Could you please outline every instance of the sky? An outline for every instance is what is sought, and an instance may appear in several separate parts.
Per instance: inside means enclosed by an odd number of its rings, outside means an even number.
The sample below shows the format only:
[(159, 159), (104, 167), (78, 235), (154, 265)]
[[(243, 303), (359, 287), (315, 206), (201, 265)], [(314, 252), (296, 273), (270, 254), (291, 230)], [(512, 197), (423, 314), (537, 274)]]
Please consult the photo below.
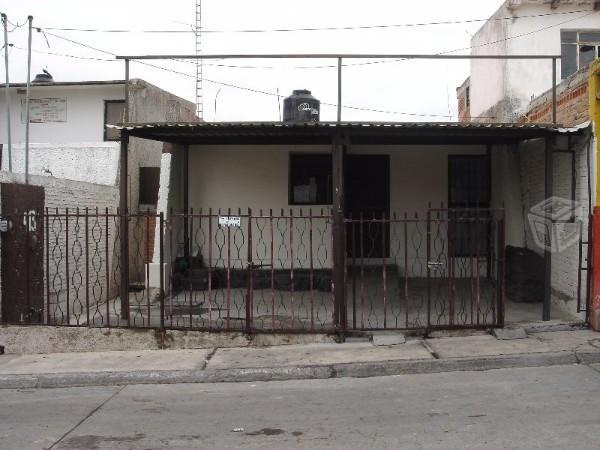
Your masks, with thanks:
[[(339, 30), (277, 32), (272, 29), (346, 27), (364, 27), (380, 25), (399, 25), (488, 18), (501, 4), (503, 0), (305, 0), (301, 2), (286, 0), (202, 0), (202, 54), (337, 53), (422, 53), (431, 54), (469, 47), (471, 37), (483, 22), (420, 26), (401, 26)], [(27, 15), (33, 15), (33, 26), (43, 30), (33, 32), (32, 77), (46, 68), (56, 81), (124, 79), (124, 64), (112, 55), (177, 54), (195, 54), (195, 37), (190, 28), (195, 24), (196, 0), (173, 0), (169, 2), (154, 0), (0, 0), (0, 8), (14, 25), (24, 25), (9, 33), (9, 65), (11, 82), (26, 81)], [(384, 121), (439, 121), (456, 120), (456, 89), (469, 75), (469, 60), (390, 61), (376, 64), (364, 64), (364, 60), (347, 61), (343, 69), (343, 120)], [(294, 89), (309, 89), (322, 103), (321, 120), (336, 120), (337, 78), (334, 60), (263, 60), (207, 60), (203, 64), (202, 102), (206, 121), (280, 120), (281, 100), (277, 95), (287, 96)], [(170, 71), (135, 63), (131, 65), (131, 77), (142, 78), (195, 103), (195, 62), (161, 60), (151, 62)], [(96, 30), (130, 30), (135, 32), (122, 33), (91, 31), (69, 31), (65, 28)], [(139, 30), (182, 30), (186, 33), (143, 33)], [(256, 33), (236, 32), (249, 29), (267, 31)], [(4, 57), (0, 79), (4, 82)]]

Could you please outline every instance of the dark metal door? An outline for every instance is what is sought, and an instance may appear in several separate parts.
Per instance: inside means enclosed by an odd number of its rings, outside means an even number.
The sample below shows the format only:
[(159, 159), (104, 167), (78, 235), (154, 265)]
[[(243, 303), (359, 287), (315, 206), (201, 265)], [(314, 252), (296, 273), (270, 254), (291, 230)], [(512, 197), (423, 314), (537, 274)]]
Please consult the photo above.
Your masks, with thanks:
[(44, 228), (41, 216), (44, 206), (44, 188), (30, 185), (1, 183), (0, 187), (1, 191), (2, 217), (6, 226), (6, 231), (2, 233), (1, 268), (2, 290), (2, 321), (10, 323), (43, 323), (44, 277), (43, 254), (44, 244)]
[[(350, 222), (347, 236), (347, 256), (352, 257), (376, 258), (389, 257), (389, 223), (385, 219), (389, 219), (390, 209), (390, 162), (389, 155), (348, 155), (345, 160), (345, 205), (347, 217), (358, 219), (372, 220), (364, 224), (366, 228), (360, 233), (354, 229), (357, 225)], [(380, 222), (372, 221), (375, 219)]]

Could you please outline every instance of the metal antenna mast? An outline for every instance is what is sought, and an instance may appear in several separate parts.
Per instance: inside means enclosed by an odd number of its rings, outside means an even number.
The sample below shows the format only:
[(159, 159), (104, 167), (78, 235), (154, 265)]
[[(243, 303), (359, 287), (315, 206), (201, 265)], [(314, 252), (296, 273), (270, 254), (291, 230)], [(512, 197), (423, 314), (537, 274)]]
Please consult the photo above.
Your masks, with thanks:
[[(201, 120), (203, 117), (203, 95), (202, 90), (203, 68), (203, 60), (197, 57), (196, 62), (196, 114)], [(196, 0), (196, 16), (195, 39), (195, 46), (196, 56), (201, 55), (201, 36), (202, 0)]]

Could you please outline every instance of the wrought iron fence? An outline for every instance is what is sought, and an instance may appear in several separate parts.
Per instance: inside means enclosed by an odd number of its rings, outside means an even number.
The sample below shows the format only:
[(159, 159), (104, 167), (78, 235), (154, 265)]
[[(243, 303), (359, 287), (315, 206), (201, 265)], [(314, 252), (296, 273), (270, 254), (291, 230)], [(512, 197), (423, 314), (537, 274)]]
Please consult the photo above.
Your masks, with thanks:
[[(43, 292), (43, 303), (35, 306), (28, 290), (13, 293), (26, 299), (11, 303), (21, 311), (10, 317), (21, 317), (20, 321), (65, 326), (142, 327), (220, 331), (225, 330), (279, 332), (326, 332), (343, 330), (406, 329), (500, 326), (503, 320), (504, 224), (501, 210), (429, 210), (426, 215), (345, 218), (346, 258), (338, 264), (333, 257), (333, 213), (329, 210), (281, 210), (277, 211), (205, 210), (163, 214), (150, 213), (128, 214), (88, 210), (46, 210), (35, 215), (44, 232), (33, 240), (28, 222), (2, 237), (2, 258), (8, 245), (17, 251), (12, 265), (3, 260), (2, 280), (26, 272), (36, 291)], [(338, 270), (345, 274), (345, 302), (338, 311), (334, 297), (333, 273)], [(121, 260), (121, 224), (126, 219), (130, 248), (126, 262)], [(121, 287), (123, 270), (128, 276), (127, 290)], [(40, 252), (30, 252), (31, 247), (42, 247)], [(22, 217), (8, 218), (18, 224)], [(10, 302), (3, 289), (3, 302)], [(39, 266), (30, 259), (41, 258)]]
[(504, 219), (502, 210), (462, 209), (430, 209), (424, 216), (420, 214), (385, 217), (358, 217), (346, 219), (348, 255), (346, 266), (346, 290), (348, 326), (354, 329), (368, 330), (385, 329), (417, 329), (481, 327), (499, 326), (503, 325), (504, 271)]

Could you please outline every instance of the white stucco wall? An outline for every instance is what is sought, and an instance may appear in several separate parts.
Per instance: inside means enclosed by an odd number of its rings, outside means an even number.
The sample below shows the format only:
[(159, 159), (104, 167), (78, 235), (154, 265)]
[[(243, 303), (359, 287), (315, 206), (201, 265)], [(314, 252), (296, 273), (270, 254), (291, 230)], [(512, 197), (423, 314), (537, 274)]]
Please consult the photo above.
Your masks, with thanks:
[[(231, 207), (231, 215), (237, 215), (239, 210), (245, 215), (250, 207), (254, 217), (262, 212), (266, 216), (271, 208), (274, 215), (280, 215), (282, 208), (287, 216), (292, 209), (297, 216), (301, 208), (305, 216), (311, 208), (314, 216), (320, 214), (322, 209), (327, 213), (330, 206), (314, 205), (290, 206), (288, 202), (288, 168), (290, 152), (330, 152), (330, 146), (191, 146), (190, 151), (190, 206), (197, 215), (201, 209), (206, 215), (210, 207), (215, 215), (219, 210), (225, 216)], [(390, 212), (400, 218), (406, 212), (412, 219), (417, 213), (422, 222), (419, 233), (422, 239), (420, 259), (425, 257), (425, 231), (424, 223), (429, 202), (435, 207), (448, 204), (448, 154), (485, 154), (486, 146), (353, 146), (348, 154), (390, 154)], [(242, 267), (246, 258), (247, 220), (242, 218), (242, 231), (232, 230), (232, 256), (235, 267)], [(208, 219), (195, 219), (193, 228), (194, 254), (200, 246), (203, 257), (207, 258)], [(274, 245), (276, 256), (289, 246), (289, 220), (274, 221)], [(269, 223), (265, 220), (262, 235), (258, 225), (253, 227), (254, 245), (259, 260), (267, 256), (264, 252), (270, 245)], [(222, 240), (227, 238), (226, 234), (218, 237), (216, 219), (213, 219), (213, 241), (212, 246), (213, 264), (223, 265), (226, 250)], [(313, 225), (316, 242), (323, 234), (326, 242), (330, 247), (331, 222), (325, 219), (315, 219)], [(302, 247), (298, 239), (308, 240), (307, 222), (300, 219), (294, 219), (295, 246)], [(401, 239), (402, 232), (399, 228), (391, 231), (392, 258), (398, 257), (397, 266), (403, 266), (402, 255), (395, 254), (401, 246), (396, 240)], [(180, 167), (173, 164), (171, 185), (177, 190), (176, 184), (182, 180), (179, 174)], [(306, 255), (300, 258), (296, 253), (296, 267), (309, 267)], [(275, 263), (277, 267), (289, 267), (289, 260), (283, 257)], [(182, 236), (174, 234), (172, 243), (174, 250), (182, 241)], [(329, 248), (328, 253), (323, 261), (325, 267), (331, 267), (331, 253)], [(323, 247), (315, 242), (313, 250), (323, 252)], [(408, 258), (416, 258), (415, 249), (411, 247)], [(171, 204), (177, 208), (177, 200)], [(173, 229), (176, 233), (180, 226)], [(222, 241), (219, 247), (218, 239)]]
[[(528, 16), (553, 13), (554, 15), (510, 20), (490, 20), (472, 37), (473, 54), (546, 54), (561, 55), (560, 29), (600, 29), (598, 14), (577, 13), (555, 15), (558, 13), (567, 13), (571, 11), (594, 10), (589, 1), (584, 4), (567, 4), (561, 3), (552, 10), (549, 4), (534, 4), (524, 3), (517, 8), (509, 9), (502, 6), (491, 19), (496, 18), (516, 16)], [(522, 112), (533, 96), (537, 96), (551, 88), (552, 73), (550, 60), (513, 60), (507, 61), (471, 60), (471, 117), (480, 115), (500, 101), (507, 100), (513, 107), (516, 113)], [(559, 82), (561, 73), (559, 60), (557, 66), (557, 78)], [(498, 121), (511, 119), (498, 117)], [(482, 45), (498, 41), (492, 45)]]
[[(104, 100), (115, 100), (124, 99), (124, 86), (119, 84), (102, 85), (31, 86), (31, 98), (55, 98), (66, 99), (66, 122), (50, 123), (30, 123), (30, 143), (47, 143), (60, 144), (80, 142), (104, 142)], [(16, 144), (25, 143), (25, 121), (21, 118), (22, 102), (25, 98), (25, 89), (12, 87), (10, 93), (12, 143)], [(3, 88), (0, 93), (0, 142), (6, 145), (7, 139), (5, 93)]]
[[(97, 143), (63, 144), (30, 144), (29, 153), (29, 174), (46, 176), (103, 185), (116, 186), (118, 179), (119, 157), (119, 142), (99, 142)], [(12, 172), (25, 173), (25, 149), (23, 143), (12, 146)], [(2, 152), (2, 170), (8, 170), (8, 147), (4, 146)]]

